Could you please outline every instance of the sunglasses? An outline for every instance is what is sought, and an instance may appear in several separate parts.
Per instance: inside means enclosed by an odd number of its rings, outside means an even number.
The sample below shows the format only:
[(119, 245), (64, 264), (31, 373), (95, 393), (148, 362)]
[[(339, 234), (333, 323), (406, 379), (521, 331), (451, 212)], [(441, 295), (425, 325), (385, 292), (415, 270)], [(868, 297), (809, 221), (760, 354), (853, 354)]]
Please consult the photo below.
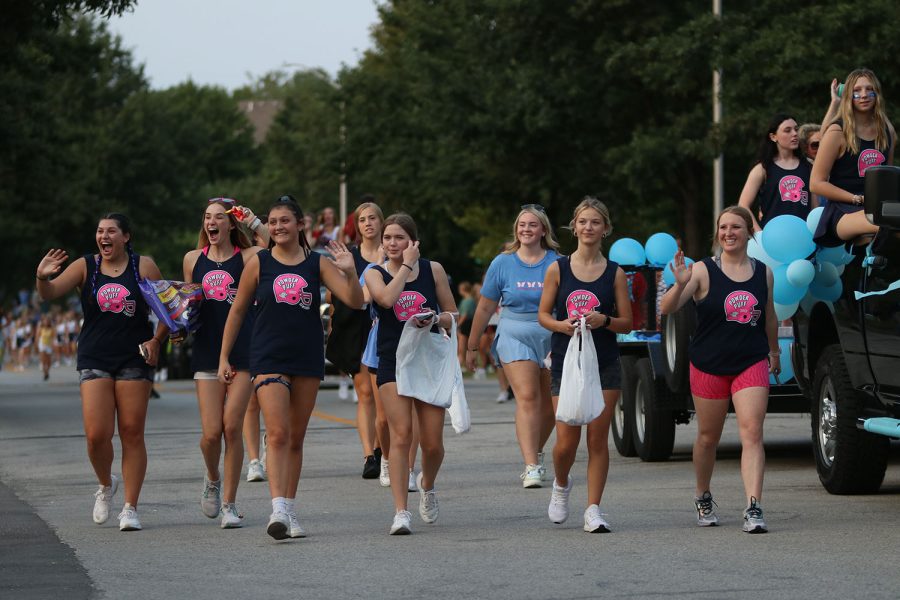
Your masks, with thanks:
[(295, 204), (297, 203), (294, 197), (290, 195), (283, 195), (276, 200), (276, 203), (281, 204), (293, 203)]
[(520, 210), (535, 210), (540, 212), (545, 213), (545, 208), (539, 204), (534, 204), (533, 203), (529, 204), (521, 205)]
[(819, 148), (820, 144), (820, 142), (816, 141), (812, 142), (811, 142), (808, 144), (809, 148), (816, 150)]
[(869, 90), (871, 91), (860, 93), (855, 91), (852, 95), (853, 100), (861, 100), (859, 99), (869, 98), (874, 99), (877, 95), (875, 91)]
[(212, 198), (208, 199), (208, 204), (217, 203), (223, 203), (232, 206), (236, 205), (236, 200), (230, 198), (220, 197)]

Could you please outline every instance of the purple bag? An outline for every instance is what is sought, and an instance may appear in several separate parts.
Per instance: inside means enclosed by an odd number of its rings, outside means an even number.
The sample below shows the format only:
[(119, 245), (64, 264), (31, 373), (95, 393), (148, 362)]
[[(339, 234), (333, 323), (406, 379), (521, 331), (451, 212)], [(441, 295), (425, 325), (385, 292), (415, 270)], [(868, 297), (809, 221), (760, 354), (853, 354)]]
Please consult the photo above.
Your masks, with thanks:
[(142, 279), (138, 282), (141, 293), (150, 308), (156, 315), (162, 323), (169, 327), (171, 332), (182, 330), (189, 332), (195, 332), (199, 327), (199, 308), (204, 297), (201, 284), (195, 283), (187, 283), (179, 281)]

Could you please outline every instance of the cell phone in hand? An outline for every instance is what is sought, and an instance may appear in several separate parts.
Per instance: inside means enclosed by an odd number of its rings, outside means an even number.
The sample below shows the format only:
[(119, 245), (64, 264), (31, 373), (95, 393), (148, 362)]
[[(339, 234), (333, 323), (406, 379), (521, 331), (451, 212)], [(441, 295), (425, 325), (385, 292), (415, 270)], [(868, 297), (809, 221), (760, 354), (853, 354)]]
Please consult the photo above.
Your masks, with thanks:
[(435, 314), (433, 311), (427, 311), (429, 312), (415, 314), (413, 318), (420, 324), (424, 324), (424, 323), (428, 322), (434, 318)]
[(146, 348), (144, 344), (139, 344), (138, 348), (141, 356), (145, 361), (149, 359), (150, 354), (148, 349)]

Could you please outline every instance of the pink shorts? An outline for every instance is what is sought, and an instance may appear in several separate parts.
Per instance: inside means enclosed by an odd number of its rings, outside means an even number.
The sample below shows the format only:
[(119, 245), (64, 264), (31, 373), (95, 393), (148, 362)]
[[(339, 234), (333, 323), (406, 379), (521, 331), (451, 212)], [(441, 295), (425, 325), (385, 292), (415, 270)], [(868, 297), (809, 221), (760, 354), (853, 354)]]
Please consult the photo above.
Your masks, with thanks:
[(769, 388), (769, 367), (767, 359), (763, 359), (749, 367), (739, 374), (731, 375), (713, 375), (697, 369), (691, 362), (690, 367), (690, 383), (691, 391), (694, 396), (709, 399), (728, 399), (737, 392), (743, 389), (753, 387), (762, 387)]

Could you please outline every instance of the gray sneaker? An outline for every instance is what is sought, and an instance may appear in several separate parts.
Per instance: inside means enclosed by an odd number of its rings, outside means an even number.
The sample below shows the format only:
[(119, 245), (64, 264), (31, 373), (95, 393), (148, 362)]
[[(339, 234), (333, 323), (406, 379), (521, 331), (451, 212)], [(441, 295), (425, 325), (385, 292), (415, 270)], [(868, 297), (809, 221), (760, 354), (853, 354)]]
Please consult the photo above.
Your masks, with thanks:
[(697, 525), (703, 527), (718, 526), (718, 518), (715, 509), (717, 505), (714, 501), (710, 491), (706, 490), (701, 497), (695, 497), (694, 501), (697, 512)]
[(757, 497), (751, 497), (749, 507), (744, 512), (744, 519), (742, 528), (744, 532), (753, 534), (760, 533), (767, 533), (767, 526), (763, 518), (763, 511), (758, 502)]
[(202, 511), (207, 517), (212, 519), (218, 517), (221, 507), (221, 500), (220, 481), (210, 481), (204, 475), (204, 489), (201, 497), (200, 504)]

